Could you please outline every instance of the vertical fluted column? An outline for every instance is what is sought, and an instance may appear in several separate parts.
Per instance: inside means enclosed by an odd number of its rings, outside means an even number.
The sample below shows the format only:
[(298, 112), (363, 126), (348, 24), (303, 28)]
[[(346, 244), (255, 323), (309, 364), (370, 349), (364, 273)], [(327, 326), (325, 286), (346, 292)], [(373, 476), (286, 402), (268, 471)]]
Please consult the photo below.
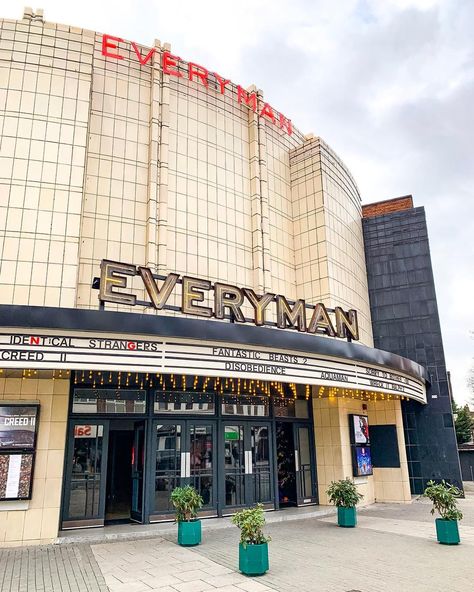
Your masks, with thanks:
[[(268, 181), (267, 158), (267, 145), (266, 130), (264, 120), (257, 116), (258, 136), (258, 157), (259, 173), (260, 193), (261, 215), (262, 251), (263, 269), (263, 292), (269, 291), (272, 283), (271, 278), (270, 229), (269, 200)], [(259, 105), (263, 103), (263, 93), (260, 89), (257, 94)]]
[(158, 39), (155, 43), (156, 49), (152, 74), (151, 87), (149, 159), (149, 182), (147, 217), (147, 264), (155, 268), (159, 274), (167, 271), (168, 180), (169, 146), (169, 109), (170, 99), (169, 76), (164, 75), (161, 67), (162, 55), (163, 51), (170, 51), (170, 44), (161, 45)]
[(148, 180), (147, 199), (146, 222), (146, 232), (145, 265), (150, 267), (156, 269), (158, 265), (158, 229), (157, 225), (158, 217), (159, 187), (160, 145), (161, 141), (161, 88), (162, 84), (161, 75), (161, 49), (159, 40), (155, 40), (155, 51), (153, 63), (151, 70), (150, 91), (149, 134), (148, 167)]
[[(266, 156), (266, 136), (263, 122), (255, 111), (250, 108), (248, 112), (249, 122), (249, 156), (252, 230), (252, 253), (254, 276), (254, 288), (257, 292), (262, 293), (268, 290), (271, 283), (270, 270), (269, 210), (268, 205), (268, 186)], [(263, 99), (262, 91), (258, 90), (253, 86), (247, 89), (249, 93), (256, 92), (259, 104)]]

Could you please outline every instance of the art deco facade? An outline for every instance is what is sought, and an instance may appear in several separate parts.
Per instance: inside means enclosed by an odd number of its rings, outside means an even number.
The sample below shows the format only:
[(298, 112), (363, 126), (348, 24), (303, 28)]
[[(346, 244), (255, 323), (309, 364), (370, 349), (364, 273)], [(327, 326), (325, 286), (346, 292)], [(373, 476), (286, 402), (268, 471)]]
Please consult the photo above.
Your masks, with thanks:
[[(107, 521), (107, 478), (95, 466), (97, 501), (74, 515), (73, 504), (81, 505), (84, 446), (101, 446), (103, 461), (115, 451), (113, 432), (130, 432), (130, 451), (144, 450), (140, 500), (133, 498), (127, 516), (142, 522), (168, 517), (163, 506), (169, 484), (179, 477), (192, 480), (192, 467), (181, 466), (173, 479), (160, 464), (160, 437), (170, 447), (171, 433), (155, 436), (166, 423), (160, 412), (183, 409), (190, 411), (178, 426), (183, 438), (182, 454), (193, 454), (194, 439), (201, 433), (192, 424), (195, 409), (211, 413), (201, 466), (208, 469), (209, 516), (261, 499), (251, 477), (262, 466), (269, 468), (259, 486), (268, 488), (264, 501), (270, 509), (291, 501), (282, 489), (278, 453), (284, 454), (285, 437), (295, 458), (289, 472), (302, 479), (294, 503), (326, 503), (325, 490), (331, 480), (353, 474), (354, 441), (350, 441), (349, 416), (366, 415), (370, 425), (393, 426), (399, 465), (374, 467), (373, 474), (357, 478), (367, 504), (375, 500), (409, 502), (410, 494), (400, 396), (424, 402), (426, 373), (415, 363), (374, 349), (361, 218), (361, 199), (354, 180), (342, 161), (321, 138), (302, 134), (264, 100), (263, 92), (254, 88), (244, 90), (230, 81), (222, 88), (219, 78), (199, 67), (174, 57), (169, 45), (156, 42), (153, 49), (75, 27), (45, 22), (41, 15), (26, 11), (22, 21), (0, 21), (0, 288), (3, 376), (0, 380), (0, 397), (5, 407), (21, 402), (40, 405), (31, 499), (0, 502), (0, 541), (6, 545), (53, 540), (61, 526), (97, 526)], [(302, 335), (290, 328), (247, 327), (225, 321), (184, 319), (178, 311), (109, 304), (99, 311), (98, 291), (92, 288), (103, 259), (147, 267), (162, 277), (170, 273), (254, 289), (255, 294), (284, 294), (289, 302), (303, 298), (309, 307), (318, 303), (358, 312), (360, 345), (329, 337)], [(296, 361), (279, 385), (256, 369), (248, 374), (219, 372), (217, 360), (201, 371), (190, 360), (195, 347), (213, 347), (218, 343), (245, 352), (261, 350), (261, 357), (272, 361), (271, 350), (319, 361), (319, 370), (304, 374)], [(174, 337), (186, 363), (145, 368), (136, 362), (101, 361), (85, 352), (82, 366), (73, 356), (92, 335), (134, 343)], [(139, 302), (149, 299), (143, 283), (138, 275), (125, 278)], [(140, 393), (117, 414), (120, 387)], [(287, 394), (309, 408), (301, 414), (287, 411)], [(242, 461), (242, 476), (235, 461), (240, 452), (253, 455), (254, 471)], [(236, 412), (241, 382), (247, 388), (246, 411)], [(246, 429), (254, 440), (265, 430), (267, 444), (252, 449)], [(55, 347), (65, 347), (55, 362), (46, 360)], [(181, 294), (171, 294), (169, 304), (178, 307)], [(237, 499), (239, 478), (248, 491)], [(246, 317), (253, 317), (249, 302), (241, 306)], [(66, 338), (62, 346), (50, 340), (51, 335)], [(213, 445), (218, 452), (211, 463), (209, 449)], [(179, 454), (173, 439), (178, 462), (191, 462)], [(242, 449), (228, 447), (233, 440), (242, 443)], [(168, 399), (159, 399), (158, 390), (166, 391)], [(221, 407), (219, 395), (231, 397)], [(41, 344), (41, 357), (32, 347)]]

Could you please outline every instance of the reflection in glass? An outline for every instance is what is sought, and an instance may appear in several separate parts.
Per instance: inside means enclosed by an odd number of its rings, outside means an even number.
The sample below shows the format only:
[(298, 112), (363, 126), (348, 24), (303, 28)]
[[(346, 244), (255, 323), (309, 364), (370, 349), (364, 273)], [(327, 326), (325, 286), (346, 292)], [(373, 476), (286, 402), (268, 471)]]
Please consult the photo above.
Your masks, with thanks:
[(268, 502), (272, 501), (271, 474), (270, 465), (269, 430), (267, 426), (251, 426), (251, 439), (254, 488), (254, 502)]
[(155, 511), (171, 511), (170, 495), (173, 489), (180, 485), (181, 477), (181, 426), (174, 424), (156, 425), (156, 457), (155, 480)]
[(214, 394), (205, 393), (171, 392), (165, 392), (155, 391), (154, 413), (182, 413), (215, 414)]
[(72, 470), (68, 512), (68, 519), (84, 519), (97, 517), (99, 513), (100, 490), (103, 438), (103, 425), (75, 425), (74, 430), (74, 436)]
[(298, 430), (299, 450), (300, 468), (300, 476), (301, 492), (303, 497), (310, 497), (313, 495), (312, 486), (311, 458), (310, 451), (310, 442), (309, 427), (299, 427)]
[(274, 413), (275, 417), (287, 417), (305, 419), (309, 418), (309, 402), (305, 399), (276, 398), (275, 398), (273, 399)]
[(240, 396), (224, 395), (221, 407), (223, 415), (254, 416), (259, 416), (264, 417), (269, 415), (269, 397), (251, 396)]
[(226, 425), (224, 432), (224, 457), (225, 479), (225, 505), (230, 506), (243, 505), (245, 502), (245, 481), (244, 436), (244, 427), (240, 425)]
[(211, 425), (192, 425), (189, 427), (190, 441), (190, 457), (191, 483), (199, 492), (203, 498), (204, 506), (208, 506), (213, 504), (213, 437)]
[(146, 390), (118, 389), (74, 389), (73, 398), (72, 413), (85, 413), (89, 414), (93, 413), (122, 414), (126, 413), (141, 414), (146, 412)]

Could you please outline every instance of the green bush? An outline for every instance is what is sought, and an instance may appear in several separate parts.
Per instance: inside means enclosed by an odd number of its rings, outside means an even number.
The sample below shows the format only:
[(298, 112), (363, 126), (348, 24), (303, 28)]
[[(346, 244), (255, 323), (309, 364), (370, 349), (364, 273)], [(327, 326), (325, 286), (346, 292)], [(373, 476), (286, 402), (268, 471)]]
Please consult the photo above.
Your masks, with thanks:
[(329, 502), (334, 504), (338, 507), (352, 508), (356, 506), (359, 501), (363, 498), (363, 495), (358, 492), (355, 483), (349, 478), (337, 481), (332, 481), (326, 492), (329, 498)]
[(457, 498), (462, 497), (462, 491), (457, 487), (442, 480), (441, 483), (436, 483), (431, 480), (428, 483), (423, 495), (432, 501), (433, 506), (430, 513), (433, 514), (437, 511), (442, 519), (447, 520), (461, 520), (464, 516), (457, 507)]
[(241, 536), (240, 541), (244, 547), (250, 544), (262, 544), (271, 540), (271, 538), (264, 535), (263, 530), (265, 523), (265, 518), (262, 504), (257, 504), (255, 507), (242, 510), (233, 515), (232, 519), (232, 523), (236, 525), (241, 531)]
[(179, 522), (190, 521), (196, 518), (198, 510), (203, 506), (203, 499), (196, 489), (190, 485), (183, 487), (178, 487), (173, 490), (171, 494), (171, 500), (176, 512), (176, 521)]

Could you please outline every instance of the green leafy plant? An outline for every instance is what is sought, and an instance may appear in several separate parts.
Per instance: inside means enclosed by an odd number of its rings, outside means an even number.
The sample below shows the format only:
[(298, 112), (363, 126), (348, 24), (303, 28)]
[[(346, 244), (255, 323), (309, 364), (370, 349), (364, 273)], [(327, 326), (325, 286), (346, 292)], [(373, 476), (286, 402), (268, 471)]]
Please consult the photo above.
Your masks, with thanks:
[(176, 512), (176, 522), (188, 522), (196, 518), (198, 510), (203, 506), (203, 499), (196, 489), (190, 485), (183, 487), (178, 487), (173, 490), (171, 494), (171, 500)]
[(358, 492), (355, 483), (349, 478), (337, 481), (332, 481), (326, 492), (329, 498), (329, 502), (334, 504), (338, 507), (352, 508), (356, 506), (359, 501), (363, 498), (363, 495)]
[(441, 483), (436, 483), (432, 480), (428, 482), (423, 495), (432, 501), (433, 505), (431, 512), (432, 515), (437, 511), (443, 520), (460, 520), (464, 517), (462, 513), (457, 507), (457, 498), (462, 497), (462, 491), (457, 487), (442, 480)]
[(233, 515), (232, 519), (232, 523), (236, 525), (241, 531), (241, 536), (240, 541), (244, 547), (247, 545), (256, 545), (265, 543), (271, 541), (270, 537), (264, 535), (263, 530), (265, 523), (265, 518), (262, 504), (256, 504), (256, 506), (252, 508), (242, 510)]

